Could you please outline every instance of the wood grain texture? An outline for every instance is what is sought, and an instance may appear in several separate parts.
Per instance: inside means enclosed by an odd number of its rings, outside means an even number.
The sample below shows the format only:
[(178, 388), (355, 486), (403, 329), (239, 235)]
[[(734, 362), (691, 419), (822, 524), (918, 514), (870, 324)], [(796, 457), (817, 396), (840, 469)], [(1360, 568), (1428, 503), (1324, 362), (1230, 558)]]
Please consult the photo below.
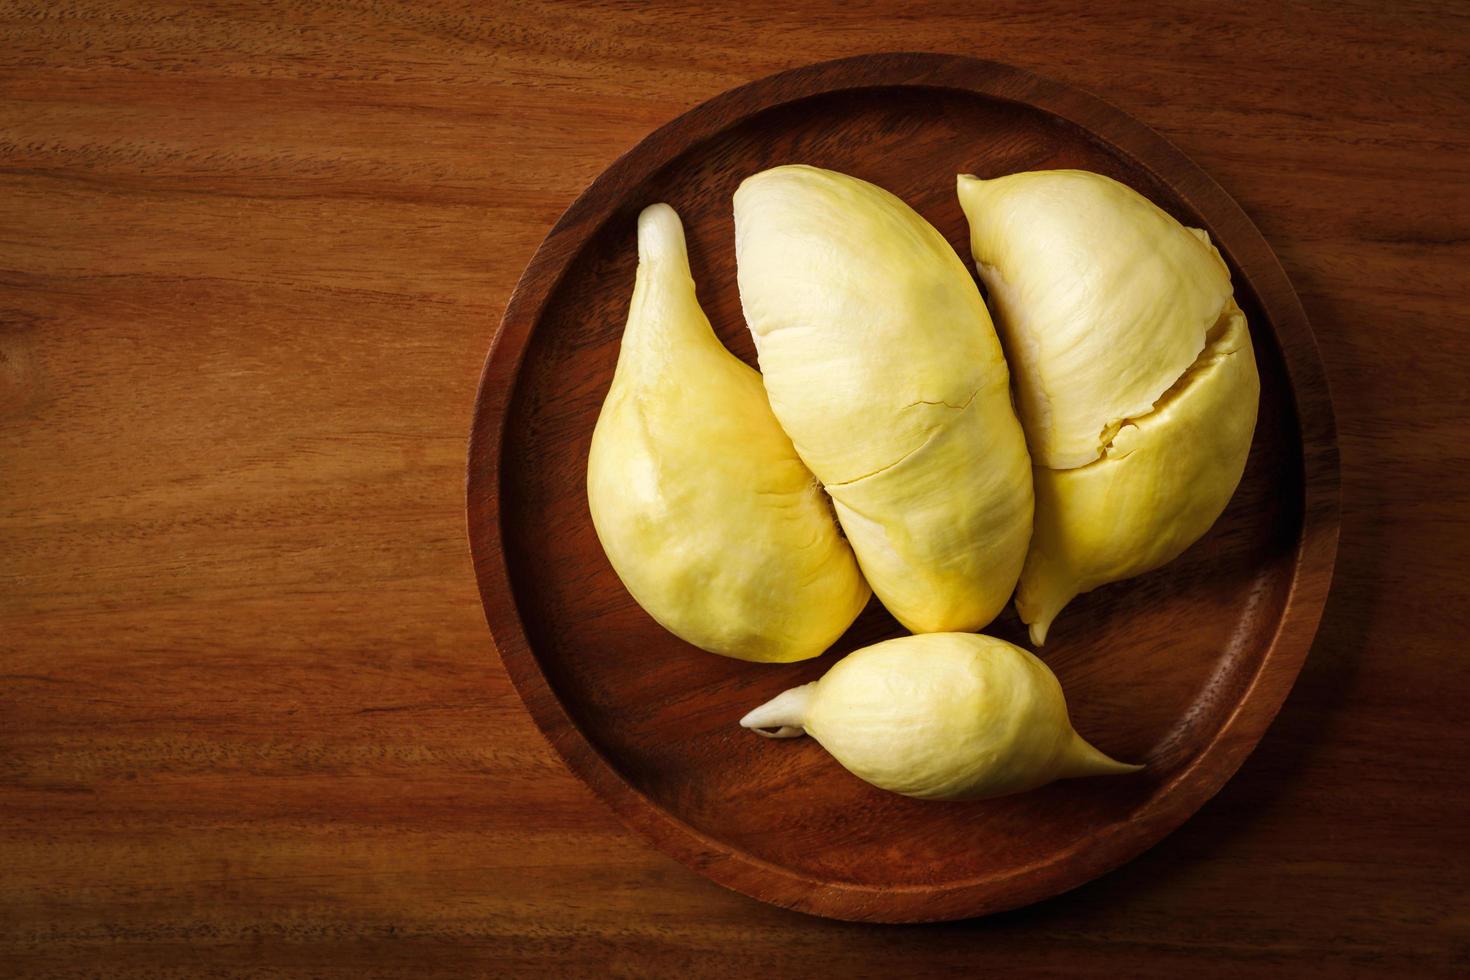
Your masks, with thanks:
[[(1470, 797), (1463, 764), (1470, 409), (1465, 395), (1470, 41), (1455, 3), (1210, 4), (1052, 3), (643, 5), (78, 3), (0, 3), (0, 975), (31, 976), (722, 975), (1000, 971), (1048, 975), (1458, 975), (1470, 957)], [(1314, 651), (1275, 725), (1233, 781), (1190, 822), (1135, 862), (1079, 890), (1019, 912), (938, 927), (865, 927), (826, 922), (763, 906), (710, 884), (635, 839), (552, 757), (491, 653), (463, 534), (464, 434), (482, 354), (519, 274), (558, 213), (615, 157), (668, 118), (734, 85), (809, 61), (891, 48), (961, 52), (1008, 61), (1106, 96), (1175, 142), (1239, 201), (1278, 253), (1314, 324), (1336, 398), (1343, 478), (1343, 533), (1336, 580)]]
[[(840, 59), (784, 72), (723, 94), (658, 129), (601, 174), (550, 230), (512, 295), (482, 377), (467, 461), (467, 525), (483, 603), (502, 662), (530, 712), (557, 752), (632, 828), (712, 880), (783, 907), (857, 922), (949, 921), (1014, 908), (1083, 884), (1152, 845), (1219, 789), (1272, 721), (1310, 646), (1328, 589), (1338, 534), (1338, 449), (1325, 378), (1305, 313), (1269, 246), (1228, 194), (1167, 142), (1115, 108), (1067, 86), (994, 61), (921, 53), (889, 53)], [(1262, 392), (1251, 455), (1231, 504), (1207, 535), (1165, 569), (1095, 592), (1075, 604), (1040, 654), (1060, 678), (1078, 729), (1113, 756), (1146, 763), (1147, 772), (1133, 779), (1067, 782), (1009, 799), (946, 805), (905, 800), (847, 776), (812, 740), (773, 746), (736, 728), (739, 717), (791, 686), (816, 679), (853, 648), (907, 634), (875, 600), (828, 656), (795, 666), (759, 667), (705, 654), (662, 629), (633, 601), (602, 553), (588, 511), (584, 477), (594, 427), (613, 376), (634, 276), (636, 214), (650, 203), (667, 201), (682, 217), (702, 306), (728, 348), (755, 366), (754, 346), (739, 309), (730, 201), (742, 179), (793, 160), (868, 179), (908, 202), (964, 255), (969, 238), (952, 177), (1078, 167), (1121, 179), (1192, 227), (1204, 227), (1231, 266), (1237, 299), (1251, 324)], [(1005, 612), (986, 631), (1026, 644), (1014, 613)]]

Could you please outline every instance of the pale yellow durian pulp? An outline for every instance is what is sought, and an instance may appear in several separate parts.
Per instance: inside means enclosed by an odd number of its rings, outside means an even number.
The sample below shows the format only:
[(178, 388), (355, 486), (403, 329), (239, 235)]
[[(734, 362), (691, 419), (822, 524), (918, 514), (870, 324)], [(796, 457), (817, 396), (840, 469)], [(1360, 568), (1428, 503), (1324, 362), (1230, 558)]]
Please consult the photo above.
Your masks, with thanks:
[(655, 620), (686, 641), (708, 651), (751, 661), (788, 662), (817, 656), (842, 634), (871, 595), (822, 491), (772, 413), (759, 375), (722, 347), (697, 301), (682, 227), (673, 209), (657, 203), (638, 216), (639, 267), (614, 378), (595, 427), (588, 462), (588, 501), (595, 528), (611, 564), (633, 597)]
[(1060, 684), (1047, 666), (1033, 655), (1000, 639), (968, 633), (934, 633), (893, 639), (855, 651), (834, 665), (820, 680), (789, 690), (743, 717), (740, 725), (782, 738), (810, 734), (849, 772), (880, 788), (915, 798), (977, 800), (1022, 792), (1062, 778), (1134, 772), (1142, 767), (1115, 762), (1083, 739), (1072, 728)]
[(1013, 592), (1031, 533), (1032, 487), (1024, 435), (1011, 404), (1007, 363), (980, 295), (963, 263), (938, 231), (894, 195), (854, 177), (806, 166), (781, 166), (744, 180), (734, 198), (739, 287), (745, 316), (754, 337), (771, 406), (802, 458), (831, 495), (842, 526), (872, 589), (895, 617), (914, 633), (980, 629), (994, 618)]
[(1017, 400), (1035, 468), (1035, 531), (1017, 589), (1017, 608), (1035, 643), (1042, 644), (1057, 613), (1077, 594), (1148, 571), (1170, 561), (1207, 531), (1227, 504), (1242, 475), (1256, 420), (1259, 384), (1248, 328), (1234, 298), (1227, 267), (1202, 230), (1186, 228), (1132, 189), (1101, 175), (1080, 171), (1037, 171), (984, 180), (963, 174), (957, 179), (960, 201), (970, 222), (972, 251), (1013, 366)]

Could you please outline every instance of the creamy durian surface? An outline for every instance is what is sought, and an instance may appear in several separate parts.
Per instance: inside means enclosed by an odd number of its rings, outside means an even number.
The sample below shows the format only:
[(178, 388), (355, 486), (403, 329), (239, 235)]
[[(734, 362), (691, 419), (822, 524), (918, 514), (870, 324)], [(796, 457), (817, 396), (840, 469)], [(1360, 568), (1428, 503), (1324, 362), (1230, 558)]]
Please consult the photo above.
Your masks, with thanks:
[(825, 495), (773, 415), (759, 374), (722, 347), (696, 298), (681, 221), (670, 206), (655, 203), (638, 218), (638, 270), (615, 374), (593, 434), (587, 469), (588, 503), (597, 533), (612, 566), (636, 601), (662, 626), (701, 649), (746, 660), (782, 663), (817, 656), (839, 637), (871, 595)]
[(1187, 228), (1130, 188), (1097, 173), (1061, 170), (1021, 173), (989, 180), (959, 176), (958, 197), (970, 223), (972, 251), (1012, 364), (1017, 400), (1035, 468), (1035, 530), (1017, 589), (1017, 609), (1039, 645), (1062, 607), (1079, 593), (1168, 563), (1208, 530), (1227, 504), (1243, 472), (1255, 424), (1259, 383), (1248, 327), (1235, 301), (1227, 267), (1203, 230)]
[(1032, 497), (1030, 460), (1009, 393), (1010, 373), (987, 310), (965, 265), (939, 232), (898, 198), (879, 187), (847, 175), (807, 166), (781, 166), (744, 180), (734, 199), (738, 280), (743, 311), (754, 338), (771, 407), (808, 467), (824, 485), (870, 586), (894, 616), (913, 632), (976, 630), (990, 622), (1011, 596), (1031, 537)]
[(740, 725), (774, 737), (812, 736), (849, 772), (880, 788), (916, 798), (976, 800), (1022, 792), (1062, 778), (1134, 772), (1142, 767), (1113, 761), (1077, 734), (1071, 725), (1060, 683), (1043, 662), (1020, 648), (996, 638), (968, 633), (934, 633), (897, 638), (857, 650), (834, 665), (820, 680), (789, 690), (744, 716)]

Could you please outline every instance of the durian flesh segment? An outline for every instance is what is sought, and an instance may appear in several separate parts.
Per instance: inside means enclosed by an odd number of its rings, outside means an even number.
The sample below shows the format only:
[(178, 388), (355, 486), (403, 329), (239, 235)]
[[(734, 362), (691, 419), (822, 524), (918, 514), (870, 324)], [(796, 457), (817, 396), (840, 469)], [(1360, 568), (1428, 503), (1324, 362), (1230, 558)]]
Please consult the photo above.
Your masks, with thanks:
[(1010, 403), (1008, 368), (988, 313), (963, 263), (936, 229), (890, 193), (853, 177), (805, 166), (783, 166), (747, 178), (734, 197), (741, 305), (754, 336), (772, 407), (807, 465), (826, 486), (871, 586), (896, 618), (913, 631), (977, 629), (991, 620), (1009, 597), (1026, 550), (1032, 503), (1025, 439)]
[(965, 633), (932, 633), (886, 641), (849, 654), (816, 683), (790, 691), (741, 719), (746, 727), (779, 729), (786, 736), (803, 728), (848, 770), (876, 786), (909, 796), (933, 799), (984, 799), (1028, 790), (1060, 778), (1128, 772), (1138, 769), (1110, 759), (1078, 736), (1071, 726), (1060, 684), (1044, 663), (1020, 648), (992, 637)]
[(1243, 473), (1257, 417), (1259, 379), (1246, 319), (1231, 299), (1200, 358), (1150, 412), (1120, 426), (1101, 459), (1087, 466), (1063, 470), (1035, 468), (1036, 525), (1017, 593), (1017, 609), (1039, 644), (1059, 610), (1077, 594), (1154, 569), (1174, 559), (1208, 530), (1228, 503)]
[(1203, 231), (1187, 228), (1130, 188), (1101, 175), (1075, 170), (1023, 172), (985, 181), (965, 174), (958, 178), (958, 195), (970, 224), (972, 251), (1012, 359), (1020, 410), (1034, 464), (1063, 470), (1097, 460), (1119, 421), (1145, 414), (1197, 358), (1232, 292), (1227, 268)]
[(680, 220), (667, 205), (654, 205), (639, 215), (639, 266), (614, 380), (598, 420), (588, 461), (588, 501), (596, 530), (612, 566), (639, 604), (671, 632), (706, 650), (748, 660), (784, 662), (817, 656), (847, 628), (870, 595), (824, 495), (771, 412), (759, 375), (722, 347), (697, 301)]

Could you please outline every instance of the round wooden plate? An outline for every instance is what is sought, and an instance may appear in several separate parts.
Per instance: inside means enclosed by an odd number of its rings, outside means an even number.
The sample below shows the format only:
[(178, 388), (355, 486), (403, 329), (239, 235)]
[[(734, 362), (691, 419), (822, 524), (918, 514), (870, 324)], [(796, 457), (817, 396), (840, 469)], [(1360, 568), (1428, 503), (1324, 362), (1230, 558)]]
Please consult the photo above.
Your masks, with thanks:
[[(664, 126), (611, 165), (563, 215), (535, 254), (509, 304), (483, 371), (468, 454), (468, 529), (484, 608), (501, 658), (533, 718), (567, 764), (633, 828), (703, 875), (755, 898), (815, 914), (868, 922), (966, 918), (1026, 904), (1074, 887), (1134, 857), (1184, 821), (1234, 773), (1274, 717), (1307, 654), (1328, 590), (1338, 535), (1338, 469), (1331, 403), (1309, 325), (1283, 269), (1252, 223), (1224, 191), (1164, 139), (1114, 107), (1076, 90), (1001, 64), (925, 53), (854, 57), (790, 71), (723, 94)], [(627, 595), (598, 545), (586, 504), (585, 467), (594, 424), (611, 379), (634, 277), (636, 214), (651, 202), (668, 201), (685, 222), (700, 299), (725, 344), (754, 365), (735, 284), (731, 195), (743, 177), (793, 161), (844, 171), (894, 191), (935, 225), (969, 264), (967, 230), (954, 190), (954, 176), (1066, 167), (1099, 171), (1129, 184), (1190, 225), (1207, 228), (1227, 260), (1256, 345), (1262, 384), (1259, 422), (1243, 483), (1215, 528), (1179, 559), (1157, 572), (1082, 596), (1061, 615), (1041, 655), (1060, 676), (1078, 731), (1114, 757), (1148, 763), (1141, 775), (1068, 781), (1015, 797), (976, 803), (920, 802), (882, 792), (846, 773), (810, 739), (774, 743), (737, 727), (739, 716), (785, 688), (814, 679), (852, 648), (903, 633), (875, 600), (828, 655), (799, 665), (754, 665), (703, 653), (662, 630)], [(1024, 644), (1020, 623), (1008, 611), (988, 631)]]

